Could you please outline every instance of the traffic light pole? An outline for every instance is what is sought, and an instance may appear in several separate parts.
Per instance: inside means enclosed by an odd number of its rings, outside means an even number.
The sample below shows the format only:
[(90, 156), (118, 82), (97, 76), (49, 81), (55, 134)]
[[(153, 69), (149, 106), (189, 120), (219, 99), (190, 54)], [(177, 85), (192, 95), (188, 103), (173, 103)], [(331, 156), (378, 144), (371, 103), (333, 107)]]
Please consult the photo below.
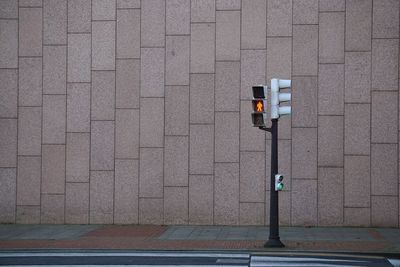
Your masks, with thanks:
[(270, 193), (270, 232), (268, 241), (264, 245), (264, 247), (284, 247), (284, 244), (280, 241), (279, 232), (279, 214), (278, 205), (279, 201), (278, 196), (278, 191), (275, 190), (275, 175), (278, 174), (278, 119), (272, 119), (272, 125), (269, 131), (271, 132), (272, 139), (271, 142), (271, 170)]

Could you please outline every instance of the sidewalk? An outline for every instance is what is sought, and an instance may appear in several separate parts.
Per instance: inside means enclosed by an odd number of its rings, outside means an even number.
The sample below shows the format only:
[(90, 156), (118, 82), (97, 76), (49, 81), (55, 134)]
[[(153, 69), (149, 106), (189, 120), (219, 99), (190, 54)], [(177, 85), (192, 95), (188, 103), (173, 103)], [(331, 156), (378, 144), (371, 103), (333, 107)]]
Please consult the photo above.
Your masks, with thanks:
[(268, 238), (269, 232), (268, 227), (194, 226), (152, 226), (130, 225), (126, 226), (118, 225), (0, 225), (0, 250), (25, 249), (112, 249), (139, 250), (235, 250), (257, 252), (280, 251), (289, 252), (294, 251), (334, 253), (339, 252), (380, 254), (400, 254), (400, 229), (378, 228), (322, 228), (280, 227), (280, 237), (286, 248), (267, 249), (262, 246)]

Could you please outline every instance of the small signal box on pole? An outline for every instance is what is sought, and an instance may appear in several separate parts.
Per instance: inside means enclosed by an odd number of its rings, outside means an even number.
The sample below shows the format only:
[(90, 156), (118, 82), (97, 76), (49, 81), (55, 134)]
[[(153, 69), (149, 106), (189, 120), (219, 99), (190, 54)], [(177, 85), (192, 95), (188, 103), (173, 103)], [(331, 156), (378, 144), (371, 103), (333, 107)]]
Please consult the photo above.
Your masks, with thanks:
[(252, 105), (253, 109), (252, 116), (252, 122), (254, 127), (265, 127), (267, 122), (267, 100), (266, 98), (267, 86), (260, 85), (258, 86), (254, 86), (252, 87), (253, 95)]

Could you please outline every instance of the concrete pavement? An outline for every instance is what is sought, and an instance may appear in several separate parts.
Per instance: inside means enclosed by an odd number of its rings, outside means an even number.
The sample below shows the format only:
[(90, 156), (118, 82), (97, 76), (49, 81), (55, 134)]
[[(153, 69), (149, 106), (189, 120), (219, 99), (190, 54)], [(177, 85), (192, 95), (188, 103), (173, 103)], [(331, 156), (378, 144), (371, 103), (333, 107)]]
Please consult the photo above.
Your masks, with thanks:
[(285, 252), (296, 251), (333, 253), (337, 252), (358, 253), (400, 255), (400, 229), (380, 228), (342, 228), (322, 227), (314, 228), (292, 227), (280, 227), (281, 240), (287, 247), (278, 249), (267, 249), (262, 246), (268, 238), (269, 231), (268, 227), (244, 226), (157, 226), (135, 225), (8, 225), (0, 225), (0, 250), (27, 249), (110, 249), (141, 250), (234, 250), (258, 252), (281, 251)]

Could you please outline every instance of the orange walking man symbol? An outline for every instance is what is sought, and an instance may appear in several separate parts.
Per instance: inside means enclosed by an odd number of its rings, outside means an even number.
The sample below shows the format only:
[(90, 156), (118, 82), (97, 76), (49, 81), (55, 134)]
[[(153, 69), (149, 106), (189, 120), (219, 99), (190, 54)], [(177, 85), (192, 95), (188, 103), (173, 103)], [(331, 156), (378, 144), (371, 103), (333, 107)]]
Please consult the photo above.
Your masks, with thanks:
[(263, 112), (263, 103), (260, 101), (259, 100), (256, 106), (258, 112)]

